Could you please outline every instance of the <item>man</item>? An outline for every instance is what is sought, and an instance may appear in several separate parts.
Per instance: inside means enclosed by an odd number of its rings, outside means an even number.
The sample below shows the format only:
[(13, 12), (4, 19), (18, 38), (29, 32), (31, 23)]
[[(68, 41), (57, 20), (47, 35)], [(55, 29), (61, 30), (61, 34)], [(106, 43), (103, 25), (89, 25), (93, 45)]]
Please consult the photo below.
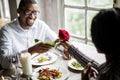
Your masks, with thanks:
[(21, 0), (18, 8), (17, 11), (19, 15), (18, 18), (3, 27), (0, 32), (0, 65), (4, 68), (6, 69), (10, 67), (10, 57), (16, 54), (20, 54), (19, 55), (25, 52), (28, 52), (32, 54), (35, 53), (40, 53), (48, 51), (51, 47), (50, 45), (44, 44), (43, 43), (35, 44), (35, 39), (38, 39), (44, 42), (48, 41), (52, 41), (52, 42), (56, 40), (57, 39), (57, 35), (43, 22), (37, 19), (37, 15), (40, 13), (38, 9), (37, 2), (34, 0)]

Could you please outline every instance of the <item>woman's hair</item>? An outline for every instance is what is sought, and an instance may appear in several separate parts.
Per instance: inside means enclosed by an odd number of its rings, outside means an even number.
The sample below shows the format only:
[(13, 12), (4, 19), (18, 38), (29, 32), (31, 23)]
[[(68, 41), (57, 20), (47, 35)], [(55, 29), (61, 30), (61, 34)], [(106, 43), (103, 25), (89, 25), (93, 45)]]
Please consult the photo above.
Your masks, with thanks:
[(36, 0), (21, 0), (19, 4), (18, 9), (24, 10), (23, 9), (23, 7), (26, 7), (26, 5), (31, 4), (37, 4)]
[(102, 10), (93, 18), (91, 26), (91, 32), (92, 40), (97, 49), (98, 49), (105, 54), (118, 55), (120, 54), (120, 37), (119, 39), (120, 35), (120, 14), (118, 12), (120, 11), (116, 11), (118, 10), (113, 8), (111, 9), (104, 9)]

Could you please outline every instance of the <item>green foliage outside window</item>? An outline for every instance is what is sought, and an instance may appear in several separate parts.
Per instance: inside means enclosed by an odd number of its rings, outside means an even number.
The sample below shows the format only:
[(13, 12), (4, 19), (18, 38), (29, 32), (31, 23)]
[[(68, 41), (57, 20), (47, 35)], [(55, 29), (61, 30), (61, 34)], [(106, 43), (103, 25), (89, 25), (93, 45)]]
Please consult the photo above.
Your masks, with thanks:
[[(87, 39), (86, 38), (88, 39), (86, 40), (91, 39), (90, 33), (90, 29), (92, 18), (97, 14), (100, 9), (107, 8), (112, 8), (113, 6), (113, 0), (65, 0), (65, 5), (69, 5), (74, 7), (72, 8), (71, 6), (70, 8), (68, 7), (66, 8), (65, 6), (65, 27), (70, 33), (82, 38), (83, 38)], [(76, 7), (80, 7), (81, 8), (76, 8)]]

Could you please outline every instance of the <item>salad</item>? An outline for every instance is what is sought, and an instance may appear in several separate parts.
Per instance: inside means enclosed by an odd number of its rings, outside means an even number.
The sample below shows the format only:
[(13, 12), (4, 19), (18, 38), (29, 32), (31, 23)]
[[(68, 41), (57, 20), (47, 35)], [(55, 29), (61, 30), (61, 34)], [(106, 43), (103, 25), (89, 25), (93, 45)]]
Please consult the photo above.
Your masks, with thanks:
[(39, 74), (38, 79), (41, 80), (54, 80), (62, 77), (62, 73), (55, 69), (45, 68), (46, 69), (39, 70)]

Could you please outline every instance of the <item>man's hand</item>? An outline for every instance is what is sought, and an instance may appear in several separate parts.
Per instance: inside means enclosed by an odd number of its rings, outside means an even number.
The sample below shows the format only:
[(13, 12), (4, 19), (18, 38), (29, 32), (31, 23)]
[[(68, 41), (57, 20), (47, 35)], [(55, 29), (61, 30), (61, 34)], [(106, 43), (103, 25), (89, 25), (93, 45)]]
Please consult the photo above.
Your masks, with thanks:
[(52, 46), (48, 44), (46, 44), (42, 42), (41, 42), (37, 44), (32, 47), (29, 48), (28, 51), (29, 52), (32, 54), (35, 53), (40, 53), (47, 52), (50, 48), (51, 50)]
[(82, 80), (90, 80), (90, 78), (97, 78), (98, 72), (94, 67), (93, 69), (92, 65), (93, 61), (89, 62), (82, 72)]

